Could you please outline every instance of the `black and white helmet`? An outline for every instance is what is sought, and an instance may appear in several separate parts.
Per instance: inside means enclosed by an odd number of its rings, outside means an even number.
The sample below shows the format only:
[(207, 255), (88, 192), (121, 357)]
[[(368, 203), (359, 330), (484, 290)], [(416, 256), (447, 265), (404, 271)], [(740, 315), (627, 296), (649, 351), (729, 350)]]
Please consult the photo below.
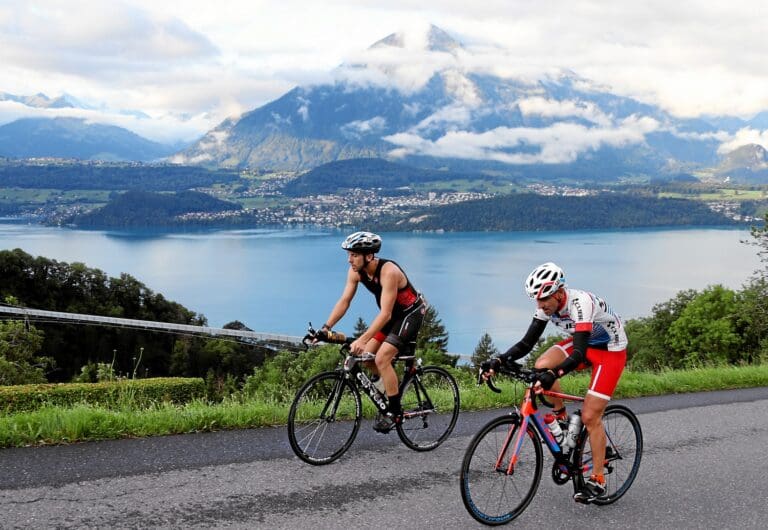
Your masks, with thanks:
[(341, 246), (345, 250), (363, 254), (378, 253), (381, 247), (382, 241), (381, 237), (371, 232), (359, 231), (349, 235), (343, 242)]
[(559, 288), (565, 284), (564, 273), (560, 267), (550, 261), (539, 266), (530, 273), (525, 283), (525, 288), (529, 297), (535, 300), (539, 300), (547, 297), (555, 293)]

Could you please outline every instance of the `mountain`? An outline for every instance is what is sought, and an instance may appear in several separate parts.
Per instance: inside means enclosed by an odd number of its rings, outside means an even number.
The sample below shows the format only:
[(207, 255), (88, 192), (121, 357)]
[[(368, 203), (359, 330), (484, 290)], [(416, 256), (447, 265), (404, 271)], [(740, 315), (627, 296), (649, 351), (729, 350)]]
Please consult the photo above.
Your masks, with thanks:
[(764, 184), (768, 183), (768, 151), (760, 145), (754, 144), (748, 144), (737, 148), (726, 155), (721, 162), (714, 170), (714, 174), (723, 179), (745, 184)]
[(418, 49), (404, 34), (392, 34), (370, 46), (359, 61), (339, 66), (331, 83), (295, 87), (278, 99), (235, 118), (224, 121), (188, 149), (174, 156), (174, 162), (280, 170), (307, 170), (329, 162), (355, 158), (381, 158), (427, 168), (439, 168), (469, 172), (486, 171), (515, 176), (612, 180), (624, 175), (679, 173), (690, 167), (710, 166), (718, 163), (718, 124), (703, 119), (679, 120), (655, 106), (616, 94), (566, 70), (534, 78), (495, 75), (492, 69), (472, 66), (483, 62), (445, 32), (432, 25)]
[(88, 108), (71, 96), (67, 94), (54, 98), (50, 98), (42, 93), (31, 96), (21, 96), (0, 92), (0, 101), (11, 101), (35, 108), (55, 109), (70, 108)]
[(172, 154), (172, 148), (144, 138), (117, 126), (90, 123), (82, 119), (74, 118), (23, 118), (0, 127), (0, 156), (12, 158), (54, 157), (59, 158), (75, 158), (85, 160), (126, 161), (154, 161)]
[(281, 189), (285, 195), (294, 197), (323, 194), (335, 194), (344, 189), (360, 188), (369, 189), (375, 188), (382, 194), (390, 194), (397, 193), (399, 189), (422, 183), (463, 179), (484, 178), (480, 175), (417, 168), (374, 158), (340, 160), (320, 165), (290, 181)]

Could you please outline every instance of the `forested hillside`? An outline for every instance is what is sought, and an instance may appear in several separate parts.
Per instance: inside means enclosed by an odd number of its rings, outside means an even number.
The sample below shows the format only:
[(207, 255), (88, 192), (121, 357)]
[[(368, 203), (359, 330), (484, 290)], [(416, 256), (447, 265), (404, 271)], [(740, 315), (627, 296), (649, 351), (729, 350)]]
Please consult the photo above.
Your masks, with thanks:
[[(34, 323), (35, 327), (45, 333), (40, 355), (53, 358), (55, 365), (47, 368), (45, 374), (50, 381), (67, 381), (80, 374), (83, 367), (97, 363), (114, 363), (115, 373), (130, 374), (136, 369), (140, 377), (177, 375), (205, 377), (209, 375), (241, 377), (249, 373), (264, 360), (267, 351), (261, 348), (222, 340), (194, 338), (165, 333), (97, 326), (54, 323)], [(101, 270), (90, 268), (81, 263), (65, 263), (43, 257), (34, 257), (19, 249), (0, 251), (0, 302), (13, 298), (16, 304), (37, 309), (194, 325), (207, 325), (205, 317), (165, 298), (128, 274), (122, 273), (119, 278), (109, 277)], [(228, 327), (240, 327), (239, 322)]]
[(172, 194), (164, 194), (133, 190), (127, 192), (116, 197), (105, 206), (97, 210), (70, 218), (68, 222), (80, 227), (119, 228), (144, 227), (148, 226), (159, 227), (177, 224), (176, 216), (188, 213), (206, 212), (211, 213), (232, 210), (241, 210), (242, 206), (236, 203), (220, 200), (203, 193), (188, 190)]
[(615, 193), (605, 193), (595, 196), (552, 196), (533, 194), (513, 194), (425, 209), (415, 212), (407, 219), (394, 219), (377, 224), (377, 230), (512, 231), (570, 230), (587, 229), (607, 229), (639, 227), (728, 225), (736, 223), (722, 214), (712, 211), (703, 202), (680, 199), (662, 199)]
[(179, 191), (197, 187), (210, 186), (215, 183), (235, 181), (239, 178), (238, 173), (230, 170), (209, 170), (202, 167), (170, 165), (120, 164), (74, 163), (38, 164), (12, 161), (0, 161), (0, 187), (14, 187), (38, 189), (79, 190), (120, 190), (139, 189), (147, 191)]
[(390, 162), (376, 158), (360, 158), (333, 162), (321, 165), (301, 175), (287, 184), (282, 191), (286, 196), (301, 196), (336, 193), (340, 190), (353, 188), (390, 190), (427, 182), (446, 181), (457, 179), (489, 178), (474, 172), (463, 173), (423, 169)]

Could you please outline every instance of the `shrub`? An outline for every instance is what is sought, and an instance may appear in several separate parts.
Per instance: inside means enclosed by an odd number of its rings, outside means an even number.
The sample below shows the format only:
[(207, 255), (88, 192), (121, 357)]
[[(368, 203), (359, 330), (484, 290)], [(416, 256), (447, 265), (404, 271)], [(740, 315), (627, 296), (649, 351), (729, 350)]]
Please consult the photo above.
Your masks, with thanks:
[(33, 411), (45, 406), (68, 407), (84, 403), (109, 407), (118, 407), (128, 405), (138, 407), (144, 407), (156, 402), (186, 403), (205, 395), (205, 385), (203, 380), (198, 378), (152, 378), (146, 379), (108, 381), (91, 383), (32, 384), (0, 387), (0, 411), (8, 414), (26, 411)]

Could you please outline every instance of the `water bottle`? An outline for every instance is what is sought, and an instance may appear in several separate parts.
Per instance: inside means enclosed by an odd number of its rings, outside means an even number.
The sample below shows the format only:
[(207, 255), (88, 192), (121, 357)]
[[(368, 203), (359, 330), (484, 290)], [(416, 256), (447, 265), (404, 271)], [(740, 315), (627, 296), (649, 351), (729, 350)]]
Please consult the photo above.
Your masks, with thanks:
[(565, 437), (564, 452), (569, 452), (576, 446), (582, 423), (580, 412), (578, 411), (571, 415), (567, 433)]
[(544, 417), (544, 420), (551, 432), (554, 438), (558, 445), (562, 445), (564, 438), (564, 433), (559, 423), (554, 415), (550, 414), (546, 414)]
[(386, 392), (383, 380), (378, 375), (374, 375), (370, 378), (374, 386), (381, 394), (386, 396)]
[(326, 333), (327, 337), (327, 342), (332, 343), (342, 343), (346, 341), (346, 337), (345, 333), (328, 330)]

